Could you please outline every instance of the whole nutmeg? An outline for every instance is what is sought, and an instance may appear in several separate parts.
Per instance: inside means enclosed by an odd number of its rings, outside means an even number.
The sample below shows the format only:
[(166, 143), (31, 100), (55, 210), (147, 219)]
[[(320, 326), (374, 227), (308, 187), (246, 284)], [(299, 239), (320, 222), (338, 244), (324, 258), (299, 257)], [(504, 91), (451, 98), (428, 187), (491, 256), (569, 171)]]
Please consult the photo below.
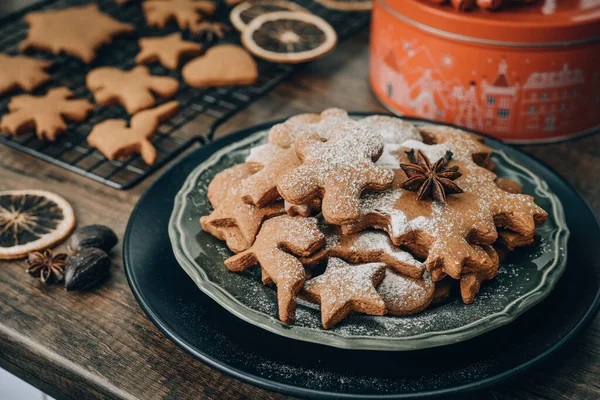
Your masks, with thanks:
[(118, 242), (118, 238), (113, 230), (103, 225), (89, 225), (79, 229), (72, 235), (68, 245), (69, 251), (74, 254), (80, 251), (84, 248), (98, 248), (108, 253)]
[(70, 257), (65, 268), (64, 283), (66, 290), (84, 290), (92, 287), (104, 280), (108, 275), (111, 261), (108, 255), (102, 250), (95, 248), (84, 248), (76, 254)]

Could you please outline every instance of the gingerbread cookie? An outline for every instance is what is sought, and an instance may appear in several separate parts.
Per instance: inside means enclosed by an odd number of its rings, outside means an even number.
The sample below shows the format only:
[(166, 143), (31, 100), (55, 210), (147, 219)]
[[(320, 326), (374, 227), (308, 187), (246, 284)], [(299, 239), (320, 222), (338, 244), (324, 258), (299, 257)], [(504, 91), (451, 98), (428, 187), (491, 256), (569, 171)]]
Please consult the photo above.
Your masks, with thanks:
[(268, 139), (269, 143), (285, 148), (289, 148), (297, 140), (303, 137), (309, 136), (318, 139), (327, 140), (333, 128), (343, 123), (351, 120), (346, 111), (338, 108), (331, 108), (325, 110), (319, 114), (301, 114), (291, 117), (282, 123), (275, 125), (270, 129)]
[(435, 284), (432, 280), (430, 273), (426, 271), (421, 278), (414, 278), (405, 276), (388, 269), (383, 279), (377, 289), (386, 306), (387, 313), (393, 315), (413, 315), (427, 308), (434, 298)]
[(202, 19), (202, 15), (212, 15), (216, 9), (215, 3), (211, 1), (197, 0), (147, 0), (142, 3), (143, 11), (147, 22), (149, 26), (155, 26), (161, 28), (165, 28), (168, 22), (172, 20), (176, 21), (180, 29), (187, 29), (198, 23)]
[[(459, 155), (459, 160), (450, 162), (447, 167), (463, 174), (455, 182), (465, 193), (449, 196), (447, 204), (429, 200), (418, 200), (417, 193), (399, 189), (407, 178), (398, 175), (393, 189), (383, 193), (371, 193), (361, 200), (361, 216), (344, 230), (351, 233), (370, 226), (388, 231), (395, 245), (406, 245), (418, 255), (427, 257), (426, 264), (436, 282), (447, 274), (456, 279), (460, 279), (464, 269), (473, 270), (489, 263), (490, 255), (481, 248), (469, 243), (492, 244), (497, 238), (497, 227), (502, 227), (527, 237), (531, 236), (536, 225), (544, 222), (548, 215), (536, 205), (530, 196), (513, 194), (504, 191), (496, 186), (494, 173), (475, 164), (472, 157), (479, 145), (466, 135), (456, 133), (442, 144), (417, 145), (430, 159), (434, 159), (449, 146)], [(408, 156), (403, 152), (403, 161), (409, 163)]]
[(39, 60), (33, 58), (22, 56), (11, 56), (0, 53), (0, 94), (6, 93), (16, 88), (19, 88), (28, 92), (33, 90), (50, 79), (50, 75), (44, 71), (52, 65), (51, 61)]
[(499, 257), (493, 247), (489, 246), (482, 246), (482, 249), (486, 252), (489, 257), (483, 265), (477, 265), (474, 269), (467, 266), (463, 269), (460, 279), (460, 290), (462, 299), (465, 304), (471, 304), (475, 300), (475, 296), (479, 293), (481, 285), (484, 281), (492, 279), (497, 275), (499, 267)]
[(394, 175), (391, 170), (375, 166), (374, 163), (382, 153), (383, 147), (381, 136), (366, 125), (350, 121), (334, 128), (328, 141), (322, 142), (306, 136), (295, 143), (296, 151), (303, 164), (284, 175), (279, 180), (278, 188), (281, 195), (285, 200), (293, 204), (306, 204), (316, 197), (322, 197), (322, 210), (325, 220), (330, 223), (339, 224), (351, 223), (360, 216), (359, 197), (364, 190), (382, 191), (391, 185)]
[(251, 85), (255, 83), (258, 77), (258, 71), (256, 63), (252, 57), (242, 48), (238, 46), (229, 44), (213, 46), (203, 55), (189, 62), (183, 67), (182, 74), (184, 79), (190, 86), (198, 87), (232, 86)]
[(352, 311), (373, 315), (384, 315), (386, 311), (386, 306), (376, 287), (384, 278), (386, 271), (384, 263), (374, 263), (351, 265), (338, 258), (332, 257), (328, 261), (327, 268), (323, 274), (306, 282), (304, 286), (303, 294), (310, 300), (320, 304), (321, 310), (322, 325), (326, 329), (332, 328), (343, 319)]
[(501, 189), (509, 193), (516, 194), (522, 194), (523, 192), (522, 188), (520, 184), (510, 179), (498, 177), (495, 180), (496, 185)]
[[(246, 178), (251, 176), (252, 172), (247, 165), (242, 164), (228, 169), (221, 172), (214, 177), (207, 189), (207, 196), (211, 205), (215, 209), (227, 202), (227, 198), (233, 190), (237, 190), (237, 186)], [(224, 240), (231, 251), (238, 253), (247, 249), (251, 246), (252, 242), (247, 241), (239, 227), (235, 225), (227, 226), (216, 226), (210, 223), (211, 219), (203, 216), (200, 220), (202, 229), (221, 240)], [(266, 217), (282, 214), (280, 204), (274, 207), (268, 207), (262, 210)], [(274, 213), (271, 216), (270, 212)]]
[(321, 211), (321, 199), (315, 198), (308, 204), (297, 205), (284, 201), (285, 210), (289, 215), (294, 216), (303, 216), (305, 217), (317, 214)]
[(294, 255), (301, 256), (308, 256), (320, 248), (325, 243), (325, 238), (318, 228), (316, 218), (291, 217), (286, 215), (268, 219), (263, 225), (254, 243), (249, 249), (226, 260), (225, 265), (232, 271), (239, 272), (259, 263), (267, 275), (263, 280), (274, 282), (277, 287), (277, 293), (279, 308), (279, 317), (282, 322), (289, 323), (295, 319), (296, 297), (303, 286), (305, 279), (305, 271), (303, 265)]
[(382, 232), (370, 230), (352, 234), (343, 234), (340, 227), (323, 224), (320, 228), (325, 235), (326, 239), (326, 244), (324, 248), (310, 257), (301, 260), (304, 264), (309, 265), (317, 263), (326, 258), (331, 256), (341, 258), (349, 262), (357, 263), (380, 262), (401, 274), (414, 278), (421, 278), (425, 270), (425, 266), (423, 262), (417, 260), (409, 253), (392, 244), (389, 236)]
[(297, 157), (294, 149), (284, 149), (271, 144), (265, 144), (252, 149), (250, 154), (246, 161), (256, 169), (261, 168), (255, 174), (245, 179), (242, 184), (241, 195), (243, 200), (248, 203), (261, 207), (275, 200), (280, 198), (277, 188), (277, 184), (280, 177), (284, 174), (300, 165), (300, 161)]
[(163, 98), (169, 98), (175, 95), (179, 87), (178, 81), (173, 78), (161, 76), (152, 76), (146, 66), (138, 66), (128, 71), (124, 71), (113, 67), (100, 67), (89, 72), (86, 78), (86, 83), (89, 90), (94, 93), (95, 100), (98, 104), (107, 105), (118, 103), (122, 104), (130, 115), (142, 110), (154, 106), (156, 103), (153, 93)]
[(97, 149), (102, 153), (110, 160), (121, 159), (137, 153), (141, 154), (143, 159), (146, 164), (151, 165), (156, 161), (156, 150), (150, 141), (161, 121), (168, 119), (177, 111), (179, 104), (175, 101), (171, 101), (154, 108), (145, 110), (136, 114), (131, 118), (130, 127), (127, 127), (127, 121), (115, 119), (111, 119), (103, 121), (95, 125), (87, 138), (88, 144)]
[[(216, 175), (209, 185), (208, 190), (208, 194), (209, 200), (214, 207), (214, 211), (210, 215), (202, 217), (200, 221), (203, 229), (212, 233), (207, 227), (210, 225), (217, 227), (238, 227), (248, 246), (253, 244), (255, 239), (264, 220), (273, 216), (285, 213), (281, 203), (276, 203), (263, 208), (259, 208), (253, 205), (245, 203), (240, 196), (241, 183), (247, 178), (251, 176), (251, 171), (246, 164), (240, 164), (225, 170)], [(233, 251), (237, 251), (240, 247), (236, 247)]]
[(136, 62), (141, 64), (159, 61), (165, 67), (172, 70), (177, 69), (181, 58), (185, 56), (197, 55), (201, 53), (203, 46), (194, 42), (182, 40), (181, 33), (178, 32), (164, 37), (151, 37), (139, 39), (140, 51), (136, 57)]
[(65, 132), (67, 128), (64, 118), (76, 122), (84, 121), (92, 110), (93, 106), (90, 102), (84, 99), (73, 99), (74, 94), (66, 87), (52, 88), (43, 96), (22, 95), (14, 96), (8, 105), (9, 113), (3, 116), (0, 122), (0, 130), (14, 135), (18, 135), (31, 127), (35, 127), (37, 136), (41, 140), (45, 139), (53, 142), (59, 133)]
[(95, 58), (96, 52), (102, 45), (109, 44), (114, 36), (135, 31), (133, 25), (120, 22), (100, 11), (98, 5), (93, 2), (85, 6), (39, 12), (31, 12), (25, 15), (24, 19), (30, 26), (27, 37), (19, 46), (22, 51), (32, 48), (50, 51), (57, 55), (62, 52), (81, 59), (84, 63), (89, 63)]

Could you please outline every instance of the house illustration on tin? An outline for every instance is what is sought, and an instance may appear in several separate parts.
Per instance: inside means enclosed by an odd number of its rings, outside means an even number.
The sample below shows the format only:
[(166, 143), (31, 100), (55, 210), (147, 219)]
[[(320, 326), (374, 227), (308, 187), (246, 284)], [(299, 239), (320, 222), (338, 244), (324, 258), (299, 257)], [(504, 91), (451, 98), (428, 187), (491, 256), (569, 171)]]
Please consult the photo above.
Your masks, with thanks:
[(568, 64), (564, 64), (560, 70), (532, 73), (525, 82), (521, 91), (520, 116), (520, 129), (554, 131), (560, 122), (564, 128), (569, 127), (569, 123), (573, 120), (579, 98), (586, 89), (584, 83), (585, 82), (582, 70), (569, 68)]
[(514, 116), (511, 112), (512, 106), (517, 102), (519, 91), (519, 82), (511, 84), (507, 72), (508, 66), (505, 59), (502, 59), (498, 65), (498, 71), (496, 76), (489, 84), (485, 77), (481, 80), (480, 95), (483, 105), (484, 112), (483, 129), (488, 130), (494, 130), (500, 132), (509, 132), (513, 127)]

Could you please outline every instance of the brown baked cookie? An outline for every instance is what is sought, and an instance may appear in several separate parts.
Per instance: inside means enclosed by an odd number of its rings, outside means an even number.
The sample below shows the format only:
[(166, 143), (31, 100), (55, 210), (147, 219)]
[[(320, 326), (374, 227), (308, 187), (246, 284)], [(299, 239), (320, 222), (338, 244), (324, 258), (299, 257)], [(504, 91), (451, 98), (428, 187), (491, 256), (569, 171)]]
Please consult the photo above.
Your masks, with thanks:
[(334, 128), (328, 141), (324, 142), (306, 136), (295, 143), (296, 153), (303, 164), (279, 178), (278, 189), (283, 199), (293, 204), (306, 204), (316, 197), (322, 198), (322, 213), (327, 222), (335, 224), (345, 224), (353, 222), (360, 216), (360, 208), (359, 197), (364, 190), (382, 191), (390, 187), (395, 174), (391, 170), (375, 166), (374, 163), (382, 153), (383, 147), (381, 136), (365, 125), (357, 122), (349, 121)]
[(360, 263), (379, 262), (383, 263), (388, 267), (406, 276), (416, 278), (421, 278), (425, 270), (425, 266), (423, 262), (417, 260), (409, 253), (392, 244), (388, 235), (379, 231), (369, 230), (347, 235), (343, 234), (340, 227), (331, 225), (322, 224), (321, 229), (326, 238), (326, 244), (324, 248), (310, 257), (301, 259), (305, 265), (309, 265), (317, 263), (330, 256), (341, 258), (349, 262), (356, 263)]
[(512, 180), (507, 178), (497, 177), (495, 180), (496, 185), (501, 189), (507, 192), (514, 194), (519, 194), (523, 193), (523, 191), (521, 185), (515, 181)]
[(8, 92), (16, 88), (19, 88), (28, 92), (33, 90), (50, 79), (50, 75), (45, 72), (52, 64), (50, 61), (36, 59), (23, 56), (11, 56), (0, 53), (0, 94)]
[[(479, 145), (468, 135), (462, 135), (457, 131), (451, 136), (444, 137), (444, 143), (428, 145), (410, 140), (406, 142), (424, 152), (430, 160), (436, 160), (440, 153), (450, 148), (457, 156), (446, 166), (451, 169), (456, 168), (463, 175), (454, 181), (464, 192), (460, 194), (447, 196), (447, 204), (429, 200), (419, 200), (417, 193), (401, 189), (402, 184), (408, 179), (402, 171), (398, 172), (392, 190), (380, 193), (370, 193), (363, 196), (360, 203), (360, 217), (350, 225), (344, 227), (344, 232), (355, 232), (368, 227), (387, 230), (395, 245), (405, 245), (418, 256), (426, 257), (426, 264), (435, 282), (447, 275), (460, 280), (464, 270), (472, 272), (489, 264), (490, 255), (482, 248), (471, 244), (490, 244), (497, 240), (497, 227), (516, 232), (525, 237), (532, 237), (536, 225), (545, 222), (547, 214), (535, 204), (531, 196), (507, 193), (496, 185), (496, 174), (475, 164), (472, 154), (483, 154)], [(403, 163), (409, 163), (407, 154), (400, 152)], [(471, 301), (467, 295), (466, 301)]]
[(270, 129), (268, 139), (270, 144), (289, 149), (296, 140), (308, 136), (318, 139), (327, 140), (333, 128), (343, 123), (351, 120), (346, 111), (338, 108), (331, 108), (325, 110), (319, 114), (301, 114), (288, 118), (285, 122), (275, 125)]
[(388, 269), (383, 280), (382, 280), (377, 289), (386, 306), (387, 313), (393, 315), (413, 315), (427, 308), (433, 299), (436, 285), (432, 280), (430, 273), (426, 271), (421, 278), (416, 278), (408, 277)]
[[(478, 165), (484, 168), (492, 170), (495, 168), (491, 158), (492, 153), (490, 148), (485, 145), (482, 137), (476, 135), (459, 129), (437, 125), (426, 125), (418, 127), (419, 131), (423, 138), (423, 142), (430, 145), (429, 150), (438, 155), (452, 150), (455, 159), (470, 159)], [(432, 157), (438, 159), (439, 157)]]
[(87, 138), (89, 145), (97, 149), (106, 156), (109, 160), (122, 159), (134, 154), (139, 153), (146, 164), (151, 165), (156, 161), (156, 150), (150, 141), (157, 129), (161, 121), (168, 119), (177, 111), (179, 104), (175, 100), (150, 109), (145, 110), (136, 114), (131, 118), (130, 127), (127, 127), (127, 120), (111, 119), (103, 121), (95, 125)]
[(37, 136), (41, 140), (45, 139), (53, 142), (59, 133), (65, 132), (67, 128), (64, 119), (76, 122), (84, 121), (93, 109), (93, 105), (85, 99), (73, 99), (74, 94), (66, 87), (52, 88), (43, 96), (22, 95), (14, 96), (8, 105), (9, 113), (3, 116), (0, 122), (0, 130), (15, 135), (20, 134), (30, 128), (35, 127)]
[(281, 203), (275, 203), (263, 208), (259, 208), (253, 205), (245, 203), (240, 196), (241, 182), (251, 175), (251, 171), (246, 164), (240, 164), (225, 170), (216, 175), (209, 185), (208, 190), (208, 194), (209, 200), (214, 207), (214, 211), (209, 215), (201, 217), (201, 224), (204, 230), (211, 232), (207, 227), (210, 225), (217, 227), (230, 227), (235, 226), (240, 230), (248, 245), (252, 245), (256, 237), (264, 220), (273, 216), (286, 213)]
[(272, 218), (265, 221), (254, 243), (249, 249), (226, 260), (225, 264), (231, 271), (240, 272), (258, 263), (266, 274), (262, 280), (268, 282), (273, 281), (277, 286), (277, 293), (279, 308), (279, 317), (282, 322), (289, 323), (295, 319), (296, 299), (297, 294), (303, 287), (305, 279), (305, 271), (301, 262), (294, 256), (308, 256), (320, 248), (325, 243), (325, 238), (318, 228), (316, 218), (292, 217), (285, 215)]
[(284, 149), (271, 144), (265, 144), (252, 148), (246, 162), (250, 164), (257, 172), (243, 181), (241, 191), (242, 199), (247, 203), (262, 207), (271, 202), (280, 198), (277, 188), (277, 184), (280, 177), (284, 174), (300, 165), (300, 161), (297, 157), (294, 149)]
[(343, 319), (352, 311), (373, 315), (384, 315), (386, 311), (386, 306), (376, 287), (384, 278), (386, 271), (384, 263), (374, 263), (351, 265), (338, 258), (332, 257), (328, 261), (327, 268), (323, 274), (307, 281), (304, 285), (303, 295), (309, 300), (320, 304), (321, 310), (322, 325), (326, 329), (332, 328)]
[(482, 249), (487, 253), (489, 257), (484, 264), (478, 265), (474, 268), (470, 268), (467, 265), (462, 271), (460, 279), (460, 290), (462, 299), (465, 304), (471, 304), (475, 300), (475, 296), (479, 293), (481, 285), (485, 280), (490, 280), (496, 276), (498, 272), (500, 263), (498, 255), (492, 246), (482, 246)]
[(400, 168), (397, 152), (401, 150), (402, 144), (408, 140), (422, 141), (422, 137), (417, 128), (413, 125), (400, 119), (401, 118), (379, 115), (375, 115), (364, 118), (360, 122), (368, 125), (383, 137), (384, 149), (382, 154), (375, 164), (379, 166), (396, 169)]
[(156, 103), (153, 93), (162, 98), (169, 98), (175, 95), (179, 87), (178, 81), (173, 78), (162, 76), (152, 76), (146, 66), (137, 66), (127, 72), (113, 67), (100, 67), (95, 69), (88, 73), (86, 80), (87, 87), (94, 95), (95, 100), (98, 104), (105, 105), (110, 105), (115, 103), (119, 103), (123, 105), (129, 114), (134, 114), (141, 110), (154, 106)]
[(32, 48), (50, 51), (55, 54), (65, 53), (81, 59), (84, 63), (89, 63), (96, 57), (96, 52), (102, 45), (109, 44), (114, 36), (135, 31), (133, 25), (120, 22), (100, 11), (98, 5), (93, 2), (85, 6), (38, 12), (31, 12), (25, 15), (24, 19), (30, 26), (27, 37), (19, 46), (22, 51)]
[(284, 201), (285, 212), (286, 211), (288, 215), (293, 216), (302, 216), (307, 217), (313, 215), (315, 215), (319, 213), (321, 209), (321, 199), (315, 198), (308, 204), (298, 205), (294, 204)]
[(165, 28), (168, 22), (174, 19), (181, 29), (187, 29), (194, 25), (202, 19), (202, 15), (212, 15), (216, 9), (215, 3), (211, 1), (197, 0), (147, 0), (142, 3), (143, 11), (147, 22), (149, 26), (155, 26), (161, 28)]
[(252, 57), (242, 48), (238, 46), (229, 44), (224, 44), (212, 47), (207, 50), (205, 54), (189, 62), (183, 67), (182, 74), (185, 81), (191, 86), (198, 87), (233, 86), (251, 85), (255, 83), (258, 77), (258, 71), (256, 63)]
[(177, 32), (163, 37), (148, 37), (139, 39), (140, 51), (136, 57), (136, 62), (140, 64), (145, 64), (157, 61), (167, 68), (173, 70), (177, 69), (181, 58), (185, 56), (199, 55), (204, 47), (197, 43), (189, 41), (183, 41), (181, 33)]

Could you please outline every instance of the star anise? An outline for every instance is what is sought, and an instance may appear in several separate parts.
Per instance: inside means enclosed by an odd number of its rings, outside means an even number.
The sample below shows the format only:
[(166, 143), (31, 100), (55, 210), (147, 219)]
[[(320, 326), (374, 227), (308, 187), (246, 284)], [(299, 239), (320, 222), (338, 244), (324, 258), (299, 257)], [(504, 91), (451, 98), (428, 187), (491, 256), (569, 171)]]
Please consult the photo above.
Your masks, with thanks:
[(29, 253), (27, 261), (29, 266), (26, 272), (35, 277), (39, 277), (42, 283), (56, 283), (62, 281), (64, 276), (64, 268), (67, 262), (67, 254), (63, 253), (54, 254), (51, 250), (48, 249), (43, 252), (35, 252)]
[(216, 37), (220, 39), (224, 38), (226, 32), (230, 30), (229, 26), (223, 23), (219, 22), (213, 22), (203, 21), (199, 23), (190, 27), (191, 32), (201, 37), (205, 36), (206, 40), (207, 40), (212, 42)]
[(451, 159), (453, 154), (449, 151), (432, 165), (428, 157), (418, 149), (416, 158), (414, 148), (406, 153), (411, 164), (401, 163), (400, 166), (403, 170), (409, 179), (401, 184), (402, 188), (410, 191), (417, 192), (417, 196), (419, 200), (430, 198), (446, 204), (446, 194), (454, 194), (461, 193), (464, 191), (453, 181), (463, 175), (458, 170), (458, 165), (447, 169), (446, 166)]

